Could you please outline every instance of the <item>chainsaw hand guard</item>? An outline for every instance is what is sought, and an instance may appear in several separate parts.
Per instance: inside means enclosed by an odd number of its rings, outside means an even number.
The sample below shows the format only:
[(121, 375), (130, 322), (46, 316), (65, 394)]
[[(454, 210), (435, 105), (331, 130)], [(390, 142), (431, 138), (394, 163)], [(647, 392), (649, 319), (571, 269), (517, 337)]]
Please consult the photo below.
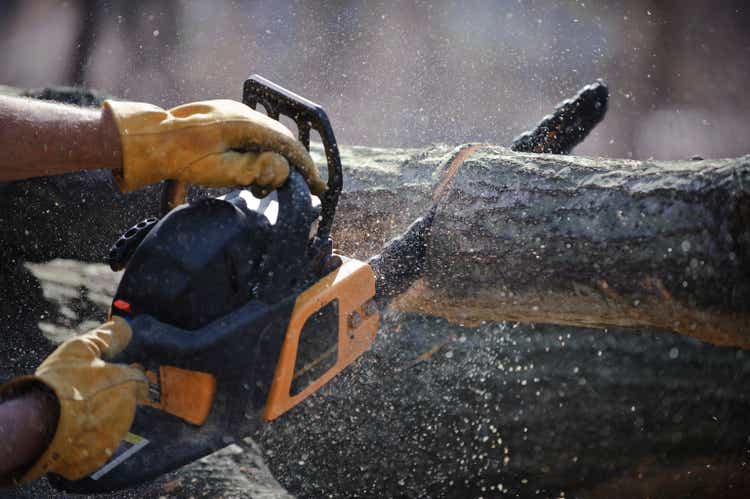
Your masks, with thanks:
[[(318, 230), (318, 236), (323, 240), (329, 237), (343, 184), (343, 176), (340, 156), (335, 136), (327, 115), (322, 107), (258, 75), (252, 75), (244, 82), (243, 95), (243, 103), (255, 110), (260, 103), (265, 109), (269, 117), (279, 120), (282, 115), (291, 118), (297, 126), (299, 140), (309, 152), (310, 146), (310, 131), (315, 130), (320, 135), (326, 155), (328, 175), (327, 190), (322, 196), (322, 207), (321, 220)], [(183, 182), (169, 180), (164, 182), (161, 204), (163, 215), (186, 201), (190, 185)], [(258, 194), (264, 195), (268, 192), (262, 191)]]

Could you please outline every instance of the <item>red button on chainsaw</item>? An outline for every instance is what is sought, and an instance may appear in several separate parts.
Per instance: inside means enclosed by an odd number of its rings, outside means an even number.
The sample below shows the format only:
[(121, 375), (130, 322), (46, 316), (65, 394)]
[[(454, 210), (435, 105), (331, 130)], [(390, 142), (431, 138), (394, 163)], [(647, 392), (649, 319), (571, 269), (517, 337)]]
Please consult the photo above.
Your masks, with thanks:
[(120, 299), (118, 299), (113, 302), (113, 307), (123, 312), (129, 313), (133, 312), (130, 304), (124, 300)]

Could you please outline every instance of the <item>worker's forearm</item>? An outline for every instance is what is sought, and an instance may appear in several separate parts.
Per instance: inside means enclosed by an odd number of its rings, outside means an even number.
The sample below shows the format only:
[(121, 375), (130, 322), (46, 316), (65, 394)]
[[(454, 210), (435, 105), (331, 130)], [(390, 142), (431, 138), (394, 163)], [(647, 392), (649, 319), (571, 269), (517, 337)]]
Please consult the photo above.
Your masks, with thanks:
[(115, 123), (106, 111), (80, 108), (30, 99), (0, 96), (0, 181), (6, 181), (58, 174), (85, 169), (99, 168), (116, 169), (121, 167), (121, 143)]
[(7, 478), (8, 474), (29, 465), (44, 452), (54, 431), (57, 410), (56, 403), (52, 397), (40, 391), (35, 391), (0, 403), (0, 481)]

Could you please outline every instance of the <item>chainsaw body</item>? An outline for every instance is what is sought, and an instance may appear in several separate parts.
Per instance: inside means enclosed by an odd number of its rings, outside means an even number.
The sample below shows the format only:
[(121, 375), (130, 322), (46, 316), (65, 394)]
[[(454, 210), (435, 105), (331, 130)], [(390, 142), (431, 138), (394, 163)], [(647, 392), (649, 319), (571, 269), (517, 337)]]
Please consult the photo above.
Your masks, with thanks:
[(244, 101), (251, 106), (261, 103), (274, 119), (285, 113), (297, 122), (301, 141), (309, 147), (309, 129), (319, 130), (328, 159), (329, 187), (321, 202), (311, 194), (305, 180), (293, 169), (286, 184), (262, 199), (247, 190), (236, 191), (218, 199), (204, 199), (176, 207), (160, 220), (149, 219), (128, 231), (113, 249), (125, 270), (112, 304), (112, 314), (127, 318), (133, 330), (132, 342), (113, 361), (142, 365), (150, 380), (149, 401), (139, 406), (130, 432), (107, 465), (83, 480), (72, 482), (55, 475), (50, 478), (54, 486), (71, 492), (88, 493), (123, 489), (162, 475), (252, 433), (264, 419), (273, 420), (316, 391), (371, 346), (378, 328), (378, 311), (374, 303), (375, 277), (368, 264), (333, 253), (329, 233), (341, 184), (341, 167), (333, 132), (322, 108), (256, 76), (245, 83)]

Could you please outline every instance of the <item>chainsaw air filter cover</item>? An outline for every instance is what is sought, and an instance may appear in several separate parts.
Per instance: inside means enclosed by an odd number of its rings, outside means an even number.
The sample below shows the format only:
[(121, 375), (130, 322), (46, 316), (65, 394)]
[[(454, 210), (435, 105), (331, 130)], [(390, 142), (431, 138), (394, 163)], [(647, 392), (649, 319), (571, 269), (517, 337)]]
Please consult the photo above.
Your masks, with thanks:
[(259, 200), (248, 191), (236, 192), (224, 199), (204, 199), (174, 209), (153, 227), (138, 246), (130, 259), (114, 299), (129, 304), (129, 314), (147, 314), (164, 323), (188, 330), (197, 329), (252, 300), (274, 303), (298, 289), (311, 277), (310, 260), (307, 250), (312, 223), (317, 219), (320, 209), (300, 174), (294, 171), (288, 182), (268, 199)]

